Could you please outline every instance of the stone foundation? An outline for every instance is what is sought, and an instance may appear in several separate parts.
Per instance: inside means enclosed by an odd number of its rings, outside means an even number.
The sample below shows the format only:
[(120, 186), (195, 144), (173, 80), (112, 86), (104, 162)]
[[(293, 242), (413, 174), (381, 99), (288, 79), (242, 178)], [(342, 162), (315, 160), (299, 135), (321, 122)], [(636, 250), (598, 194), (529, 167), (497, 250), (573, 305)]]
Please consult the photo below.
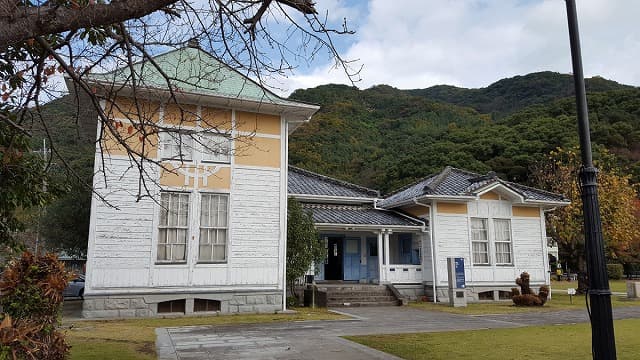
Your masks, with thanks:
[[(282, 292), (267, 292), (231, 293), (168, 294), (146, 295), (133, 294), (119, 295), (84, 295), (82, 315), (85, 318), (119, 318), (142, 317), (198, 315), (217, 314), (250, 313), (273, 313), (282, 310)], [(158, 303), (174, 300), (185, 300), (185, 308), (183, 312), (158, 313)], [(194, 312), (194, 299), (214, 300), (220, 302), (220, 311)]]
[(399, 293), (404, 297), (412, 301), (416, 301), (422, 298), (425, 294), (425, 287), (420, 284), (394, 284), (394, 286)]
[[(480, 286), (472, 286), (465, 289), (467, 303), (474, 303), (484, 301), (511, 301), (510, 294), (508, 297), (506, 293), (511, 293), (511, 288), (519, 286), (515, 285), (513, 286), (488, 286), (484, 287)], [(438, 302), (448, 302), (448, 287), (437, 287), (436, 290)], [(424, 294), (430, 299), (433, 299), (433, 289), (431, 285), (424, 285)], [(543, 285), (531, 286), (531, 287), (536, 293), (539, 292), (539, 287)], [(502, 299), (500, 296), (502, 291)]]

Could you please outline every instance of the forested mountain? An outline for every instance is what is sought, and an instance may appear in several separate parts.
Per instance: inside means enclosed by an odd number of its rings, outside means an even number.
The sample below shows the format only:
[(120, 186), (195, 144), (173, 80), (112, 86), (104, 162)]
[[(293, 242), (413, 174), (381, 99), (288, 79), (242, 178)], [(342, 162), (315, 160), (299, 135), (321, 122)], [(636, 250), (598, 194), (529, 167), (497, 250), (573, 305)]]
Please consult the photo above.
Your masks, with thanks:
[[(562, 96), (571, 94), (572, 82), (570, 76), (551, 73), (538, 73), (500, 81), (485, 89), (466, 90), (475, 93), (490, 92), (496, 94), (496, 99), (488, 98), (485, 104), (479, 95), (459, 96), (457, 101), (470, 107), (465, 107), (415, 95), (417, 90), (401, 90), (386, 86), (377, 86), (365, 90), (339, 85), (326, 85), (294, 92), (290, 98), (321, 104), (322, 108), (313, 121), (303, 126), (294, 133), (290, 141), (290, 160), (291, 164), (360, 184), (388, 191), (450, 165), (480, 172), (493, 170), (509, 180), (528, 183), (531, 166), (556, 147), (570, 147), (578, 144), (574, 98)], [(620, 165), (633, 175), (636, 182), (640, 181), (640, 90), (600, 78), (590, 78), (589, 106), (593, 141), (596, 146), (603, 146), (617, 155)], [(494, 114), (512, 113), (500, 118)]]
[[(547, 103), (554, 100), (571, 96), (575, 94), (573, 79), (571, 75), (545, 71), (500, 80), (484, 88), (470, 89), (446, 85), (438, 85), (423, 89), (406, 90), (410, 94), (430, 99), (458, 105), (471, 107), (482, 113), (492, 114), (496, 118), (500, 118), (533, 104)], [(585, 79), (587, 92), (595, 93), (616, 90), (632, 89), (633, 88), (598, 76)]]

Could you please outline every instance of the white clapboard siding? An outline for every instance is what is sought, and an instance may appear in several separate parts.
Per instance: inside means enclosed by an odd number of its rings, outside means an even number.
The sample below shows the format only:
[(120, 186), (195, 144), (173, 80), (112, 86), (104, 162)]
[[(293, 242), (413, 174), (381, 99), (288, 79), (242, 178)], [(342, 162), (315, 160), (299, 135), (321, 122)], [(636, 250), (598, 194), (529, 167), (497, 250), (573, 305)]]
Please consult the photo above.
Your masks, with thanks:
[(469, 262), (469, 238), (467, 220), (467, 215), (448, 215), (438, 214), (436, 217), (436, 229), (437, 264), (438, 281), (439, 285), (446, 285), (447, 281), (447, 257), (463, 257), (465, 260), (465, 275), (468, 280), (471, 274), (468, 266)]
[[(95, 197), (93, 231), (93, 237), (90, 241), (88, 273), (88, 288), (126, 287), (148, 286), (149, 270), (151, 263), (151, 246), (153, 227), (153, 216), (154, 202), (149, 199), (136, 201), (136, 194), (140, 174), (137, 168), (132, 166), (131, 162), (123, 157), (106, 159), (104, 172), (101, 171), (102, 163), (98, 162), (97, 166), (99, 170), (94, 177), (94, 189), (105, 201)], [(147, 166), (148, 176), (156, 176), (152, 166)]]
[(251, 168), (235, 168), (233, 175), (231, 211), (231, 238), (229, 271), (227, 277), (230, 284), (253, 285), (274, 285), (278, 283), (278, 269), (280, 248), (284, 245), (281, 240), (284, 229), (280, 229), (281, 213), (280, 209), (281, 189), (281, 170), (274, 170)]
[(422, 241), (422, 251), (421, 249), (422, 255), (422, 264), (423, 280), (427, 282), (433, 282), (432, 265), (431, 238), (429, 233), (425, 233), (420, 236), (420, 238)]
[(540, 218), (512, 218), (514, 250), (514, 256), (517, 275), (524, 271), (528, 272), (531, 276), (531, 282), (545, 282), (544, 256), (546, 256), (543, 247)]

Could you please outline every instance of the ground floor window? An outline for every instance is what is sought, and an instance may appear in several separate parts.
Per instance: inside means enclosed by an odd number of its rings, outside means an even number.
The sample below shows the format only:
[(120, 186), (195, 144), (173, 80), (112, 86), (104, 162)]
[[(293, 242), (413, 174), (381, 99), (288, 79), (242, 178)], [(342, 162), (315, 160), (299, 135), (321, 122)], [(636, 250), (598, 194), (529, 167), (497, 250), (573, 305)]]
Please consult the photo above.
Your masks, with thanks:
[(185, 299), (182, 299), (178, 300), (174, 300), (162, 302), (158, 303), (157, 308), (157, 313), (185, 313)]
[(194, 312), (212, 312), (221, 311), (221, 302), (217, 300), (201, 299), (198, 298), (194, 299)]
[(189, 194), (177, 192), (162, 192), (160, 202), (160, 215), (158, 235), (157, 254), (157, 260), (163, 262), (182, 262), (186, 261), (186, 253), (189, 224)]

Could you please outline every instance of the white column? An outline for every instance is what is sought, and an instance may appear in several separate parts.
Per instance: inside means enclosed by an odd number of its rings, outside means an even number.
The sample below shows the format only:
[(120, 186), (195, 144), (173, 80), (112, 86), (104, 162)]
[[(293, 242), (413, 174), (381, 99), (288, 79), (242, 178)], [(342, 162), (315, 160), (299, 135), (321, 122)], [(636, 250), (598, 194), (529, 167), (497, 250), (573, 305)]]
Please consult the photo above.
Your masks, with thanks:
[(389, 255), (389, 235), (390, 231), (388, 230), (384, 232), (384, 262), (386, 266), (385, 271), (385, 281), (388, 281), (388, 275), (390, 262), (389, 261), (390, 256)]
[(385, 272), (383, 270), (383, 236), (382, 231), (377, 233), (378, 251), (378, 266), (379, 270), (378, 283), (382, 283), (384, 278), (383, 279), (383, 275)]

